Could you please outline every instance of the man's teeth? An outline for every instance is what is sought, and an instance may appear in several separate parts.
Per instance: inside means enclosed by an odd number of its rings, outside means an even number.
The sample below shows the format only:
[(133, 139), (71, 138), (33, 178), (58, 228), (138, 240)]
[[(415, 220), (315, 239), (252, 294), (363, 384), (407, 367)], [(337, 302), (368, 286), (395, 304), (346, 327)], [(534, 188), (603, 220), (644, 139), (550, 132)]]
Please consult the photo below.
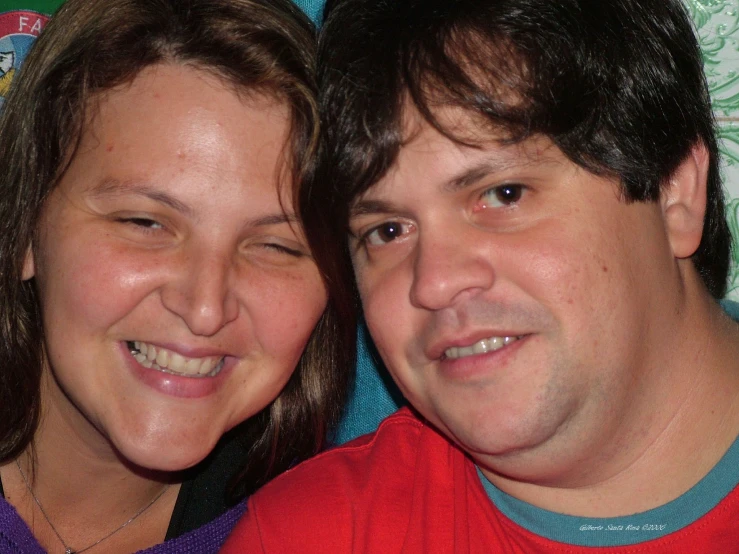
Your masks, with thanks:
[(215, 376), (223, 367), (223, 357), (187, 358), (175, 352), (140, 341), (128, 342), (129, 349), (134, 357), (142, 366), (177, 375), (196, 377), (206, 377)]
[(493, 337), (481, 340), (469, 346), (457, 347), (451, 347), (445, 350), (444, 354), (446, 358), (453, 359), (457, 359), (469, 356), (481, 354), (497, 350), (518, 340), (521, 337), (513, 336), (507, 336), (505, 337)]

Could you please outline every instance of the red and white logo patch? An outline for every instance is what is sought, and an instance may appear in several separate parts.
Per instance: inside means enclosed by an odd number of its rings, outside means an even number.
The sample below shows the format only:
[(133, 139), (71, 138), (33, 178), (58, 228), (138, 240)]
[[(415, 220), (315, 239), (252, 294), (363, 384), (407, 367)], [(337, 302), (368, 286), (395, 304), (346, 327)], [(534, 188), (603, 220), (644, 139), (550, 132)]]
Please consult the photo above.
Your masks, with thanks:
[(34, 41), (48, 21), (49, 17), (38, 12), (18, 10), (0, 14), (0, 107), (1, 107), (16, 73), (31, 47)]

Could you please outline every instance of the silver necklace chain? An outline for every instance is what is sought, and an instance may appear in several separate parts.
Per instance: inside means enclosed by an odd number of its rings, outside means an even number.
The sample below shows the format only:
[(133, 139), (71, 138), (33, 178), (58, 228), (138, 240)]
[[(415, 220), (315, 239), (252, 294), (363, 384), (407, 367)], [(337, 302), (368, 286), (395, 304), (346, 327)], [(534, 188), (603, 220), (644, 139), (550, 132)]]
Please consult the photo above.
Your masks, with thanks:
[(168, 490), (170, 485), (165, 486), (157, 495), (130, 518), (118, 527), (93, 543), (79, 550), (75, 550), (68, 546), (51, 521), (40, 502), (34, 493), (26, 476), (21, 467), (19, 460), (16, 458), (16, 465), (29, 493), (32, 497), (46, 521), (65, 549), (64, 554), (80, 554), (94, 547), (109, 538), (123, 529), (149, 509), (154, 503), (162, 497), (164, 493)]

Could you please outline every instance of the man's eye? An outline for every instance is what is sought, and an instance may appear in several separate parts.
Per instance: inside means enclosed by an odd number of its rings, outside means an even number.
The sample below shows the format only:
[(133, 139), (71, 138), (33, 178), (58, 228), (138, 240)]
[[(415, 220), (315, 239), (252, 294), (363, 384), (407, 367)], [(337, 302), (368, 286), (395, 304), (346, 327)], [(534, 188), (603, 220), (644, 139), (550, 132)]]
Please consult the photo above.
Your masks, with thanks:
[(485, 207), (497, 208), (509, 206), (520, 201), (525, 189), (524, 185), (514, 184), (506, 184), (491, 188), (484, 192), (481, 199)]
[(390, 221), (377, 226), (367, 232), (364, 236), (362, 241), (372, 246), (380, 246), (388, 243), (406, 234), (411, 230), (411, 225), (395, 221)]

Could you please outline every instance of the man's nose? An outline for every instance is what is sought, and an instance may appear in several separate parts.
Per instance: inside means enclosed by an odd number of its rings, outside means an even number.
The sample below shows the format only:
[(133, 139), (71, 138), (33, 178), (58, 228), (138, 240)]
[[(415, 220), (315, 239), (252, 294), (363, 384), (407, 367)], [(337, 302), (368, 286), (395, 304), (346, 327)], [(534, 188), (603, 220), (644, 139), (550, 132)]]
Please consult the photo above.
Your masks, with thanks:
[(417, 307), (430, 310), (439, 310), (451, 306), (465, 296), (488, 289), (495, 283), (495, 272), (492, 261), (486, 255), (477, 235), (480, 232), (463, 224), (458, 231), (451, 230), (420, 233), (413, 263), (413, 280), (410, 295), (411, 303)]

